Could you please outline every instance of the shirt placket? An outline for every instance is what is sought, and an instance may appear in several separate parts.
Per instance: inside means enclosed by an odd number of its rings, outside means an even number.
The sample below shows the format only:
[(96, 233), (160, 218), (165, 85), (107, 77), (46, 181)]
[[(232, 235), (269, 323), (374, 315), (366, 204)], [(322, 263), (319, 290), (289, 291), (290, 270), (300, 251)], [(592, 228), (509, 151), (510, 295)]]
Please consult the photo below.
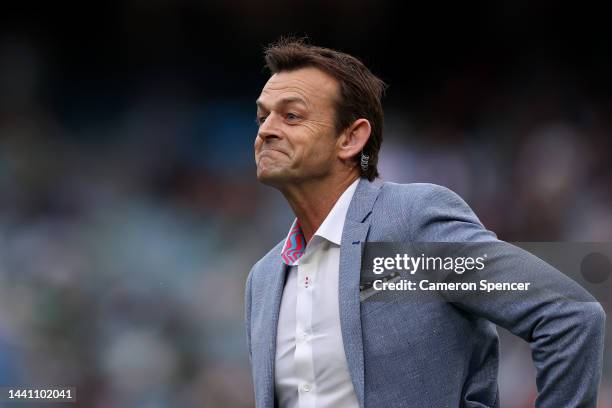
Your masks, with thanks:
[(316, 278), (316, 259), (317, 255), (316, 251), (312, 252), (307, 250), (299, 261), (297, 272), (297, 279), (298, 283), (296, 304), (295, 363), (296, 373), (299, 380), (298, 389), (298, 399), (300, 408), (314, 408), (316, 400), (316, 385), (314, 367), (314, 359), (312, 346), (313, 308), (314, 290)]

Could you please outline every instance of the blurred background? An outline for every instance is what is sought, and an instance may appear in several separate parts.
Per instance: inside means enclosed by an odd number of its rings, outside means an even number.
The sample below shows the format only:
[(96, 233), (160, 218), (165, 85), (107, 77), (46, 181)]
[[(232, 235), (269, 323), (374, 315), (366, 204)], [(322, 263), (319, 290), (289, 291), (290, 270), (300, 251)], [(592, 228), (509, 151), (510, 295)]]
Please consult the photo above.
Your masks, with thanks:
[[(287, 233), (293, 218), (280, 193), (256, 183), (252, 147), (256, 133), (254, 102), (268, 76), (263, 68), (262, 47), (284, 34), (308, 35), (312, 43), (346, 51), (360, 58), (390, 86), (384, 101), (386, 118), (380, 168), (383, 179), (398, 182), (433, 182), (452, 188), (470, 204), (485, 225), (507, 241), (612, 241), (612, 49), (608, 15), (583, 3), (567, 5), (546, 1), (428, 3), (380, 2), (357, 0), (263, 1), (128, 0), (64, 6), (55, 2), (22, 2), (18, 9), (5, 6), (0, 14), (0, 385), (69, 385), (78, 387), (79, 407), (252, 407), (253, 399), (243, 324), (243, 289), (250, 267)], [(500, 379), (502, 407), (521, 408), (533, 406), (535, 377), (527, 344), (500, 329), (502, 348)], [(599, 407), (612, 407), (612, 347), (607, 347)]]

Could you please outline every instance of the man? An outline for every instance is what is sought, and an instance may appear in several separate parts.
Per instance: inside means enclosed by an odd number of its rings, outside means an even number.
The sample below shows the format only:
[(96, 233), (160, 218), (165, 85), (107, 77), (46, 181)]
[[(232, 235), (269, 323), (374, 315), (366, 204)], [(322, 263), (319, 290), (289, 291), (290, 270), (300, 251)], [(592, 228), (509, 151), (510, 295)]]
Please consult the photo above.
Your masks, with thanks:
[[(602, 362), (604, 312), (597, 302), (566, 302), (555, 292), (517, 303), (504, 296), (487, 301), (435, 302), (417, 304), (360, 302), (360, 268), (363, 244), (367, 242), (495, 242), (495, 234), (485, 229), (464, 201), (448, 189), (430, 184), (399, 185), (378, 180), (377, 160), (382, 138), (383, 115), (381, 101), (384, 84), (353, 56), (293, 40), (282, 40), (266, 49), (265, 60), (272, 74), (256, 102), (259, 128), (254, 144), (258, 180), (281, 191), (297, 217), (285, 238), (255, 265), (247, 278), (245, 299), (247, 335), (257, 407), (498, 407), (497, 376), (498, 346), (494, 321), (530, 343), (537, 373), (538, 407), (595, 407)], [(558, 273), (519, 252), (508, 260), (499, 258), (496, 273), (511, 275), (516, 268), (514, 261), (519, 259), (523, 270), (538, 270), (529, 277), (542, 281), (561, 281), (579, 294), (582, 290)]]

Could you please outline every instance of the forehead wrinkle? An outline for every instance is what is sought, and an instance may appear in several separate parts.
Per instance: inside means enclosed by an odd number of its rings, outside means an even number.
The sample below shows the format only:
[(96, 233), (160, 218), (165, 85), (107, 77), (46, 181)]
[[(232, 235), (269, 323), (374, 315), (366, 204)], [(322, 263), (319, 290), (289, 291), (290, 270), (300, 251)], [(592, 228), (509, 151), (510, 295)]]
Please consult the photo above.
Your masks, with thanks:
[[(308, 95), (303, 92), (300, 88), (290, 87), (287, 89), (283, 89), (279, 95), (275, 97), (272, 93), (265, 89), (262, 92), (259, 98), (256, 102), (257, 107), (266, 109), (266, 104), (265, 99), (270, 99), (271, 105), (276, 106), (288, 105), (289, 104), (294, 103), (302, 105), (311, 111), (312, 105), (310, 102)], [(269, 98), (262, 98), (268, 94)]]
[[(297, 96), (292, 96), (280, 96), (272, 103), (275, 105), (283, 105), (296, 104), (303, 105), (308, 108), (309, 104), (306, 98), (301, 97)], [(265, 98), (260, 97), (256, 102), (256, 106), (264, 108), (265, 106)], [(268, 92), (262, 92), (262, 96), (263, 95)]]
[(330, 83), (330, 81), (325, 80), (314, 83), (310, 80), (306, 80), (298, 78), (290, 78), (288, 79), (273, 81), (269, 81), (264, 88), (264, 92), (267, 88), (273, 91), (286, 89), (290, 91), (293, 91), (306, 97), (309, 95), (317, 95), (324, 91), (328, 93), (330, 91), (334, 92), (329, 88), (335, 88), (334, 83)]
[(301, 96), (308, 104), (312, 100), (321, 100), (318, 97), (322, 91), (328, 94), (330, 102), (334, 103), (338, 95), (339, 89), (339, 85), (335, 79), (320, 71), (315, 77), (310, 76), (305, 79), (295, 75), (291, 72), (283, 72), (272, 76), (268, 81), (262, 90), (262, 94), (285, 90), (289, 92), (294, 92)]

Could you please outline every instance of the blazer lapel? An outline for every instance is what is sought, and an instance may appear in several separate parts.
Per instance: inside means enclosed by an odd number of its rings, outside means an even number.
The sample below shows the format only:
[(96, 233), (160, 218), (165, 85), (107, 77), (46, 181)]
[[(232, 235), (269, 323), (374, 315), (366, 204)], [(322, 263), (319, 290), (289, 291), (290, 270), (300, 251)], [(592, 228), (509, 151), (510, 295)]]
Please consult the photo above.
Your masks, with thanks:
[(362, 245), (361, 243), (365, 240), (369, 229), (369, 223), (356, 223), (347, 219), (345, 222), (341, 246), (339, 280), (339, 303), (341, 330), (348, 366), (357, 397), (362, 407), (364, 403), (364, 369), (362, 335), (360, 312), (359, 286)]
[(339, 277), (339, 306), (342, 337), (349, 370), (354, 388), (361, 407), (364, 407), (364, 362), (360, 307), (359, 285), (362, 251), (363, 245), (366, 241), (371, 222), (367, 220), (383, 183), (378, 180), (371, 182), (361, 179), (349, 207), (343, 230), (340, 254)]
[(270, 289), (269, 294), (271, 295), (265, 297), (264, 301), (262, 315), (270, 317), (264, 320), (260, 335), (265, 336), (265, 340), (261, 343), (268, 346), (268, 351), (265, 357), (265, 365), (264, 384), (262, 384), (263, 396), (262, 406), (267, 407), (275, 407), (275, 401), (274, 392), (275, 386), (274, 369), (276, 353), (276, 338), (280, 307), (287, 269), (287, 266), (282, 262), (279, 250), (278, 261), (265, 270), (271, 271), (267, 284)]

